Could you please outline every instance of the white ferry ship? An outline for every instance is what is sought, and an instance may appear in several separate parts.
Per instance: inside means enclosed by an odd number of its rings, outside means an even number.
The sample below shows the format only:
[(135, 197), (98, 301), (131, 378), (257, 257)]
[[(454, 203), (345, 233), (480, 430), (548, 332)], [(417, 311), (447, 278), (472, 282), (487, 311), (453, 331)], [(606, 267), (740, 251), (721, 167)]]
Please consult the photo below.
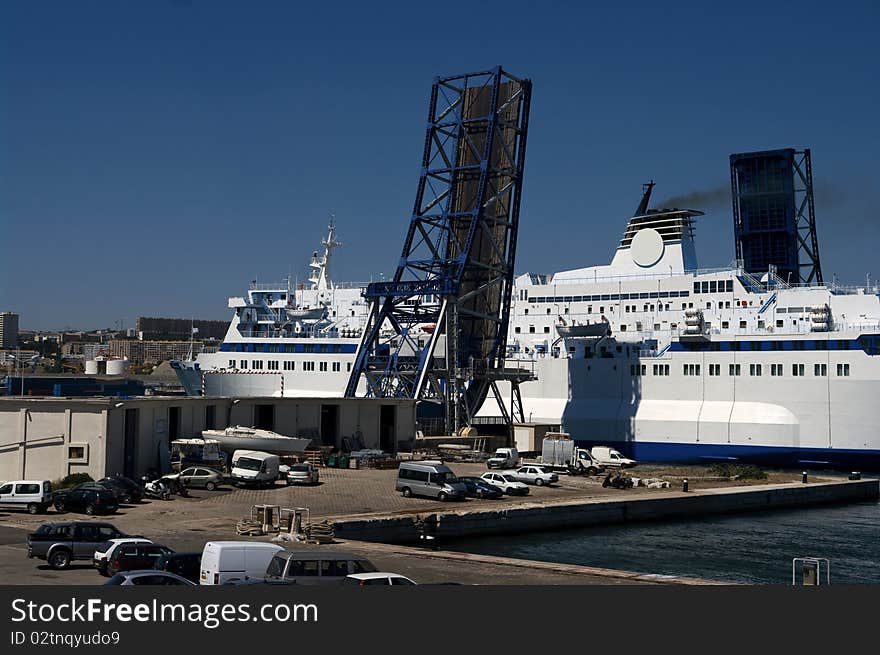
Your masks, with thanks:
[(193, 361), (171, 361), (188, 395), (283, 397), (343, 397), (360, 339), (368, 308), (361, 294), (367, 284), (335, 284), (329, 278), (333, 250), (342, 245), (335, 237), (335, 227), (331, 221), (326, 238), (322, 242), (323, 254), (313, 253), (308, 284), (292, 284), (290, 279), (277, 283), (251, 282), (246, 297), (230, 297), (228, 305), (235, 313), (222, 343), (215, 352), (203, 352)]
[[(560, 425), (580, 442), (609, 444), (638, 459), (648, 461), (698, 461), (730, 459), (782, 464), (880, 467), (880, 299), (877, 288), (788, 284), (769, 271), (759, 279), (738, 268), (699, 270), (694, 242), (695, 220), (702, 212), (686, 209), (649, 210), (650, 184), (635, 215), (630, 219), (610, 265), (576, 269), (548, 275), (524, 274), (515, 279), (508, 344), (509, 365), (534, 369), (538, 380), (520, 385), (526, 421)], [(360, 295), (363, 285), (334, 286), (327, 278), (331, 251), (336, 244), (331, 226), (323, 257), (313, 256), (311, 288), (293, 293), (289, 287), (251, 285), (247, 298), (230, 298), (235, 315), (219, 352), (200, 355), (196, 362), (174, 363), (188, 392), (224, 395), (342, 396), (368, 309)], [(480, 411), (484, 417), (502, 414), (491, 397)]]

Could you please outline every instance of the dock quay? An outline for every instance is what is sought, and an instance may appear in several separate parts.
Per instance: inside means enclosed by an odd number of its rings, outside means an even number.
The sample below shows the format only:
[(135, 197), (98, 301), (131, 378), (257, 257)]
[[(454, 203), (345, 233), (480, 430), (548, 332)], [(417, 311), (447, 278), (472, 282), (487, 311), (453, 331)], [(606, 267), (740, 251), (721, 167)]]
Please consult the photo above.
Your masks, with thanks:
[(439, 511), (415, 514), (385, 514), (334, 517), (335, 534), (344, 539), (402, 544), (417, 543), (427, 535), (440, 541), (452, 539), (596, 526), (605, 524), (693, 517), (875, 499), (880, 497), (880, 482), (875, 479), (814, 482), (808, 484), (790, 483), (731, 488), (712, 488), (686, 492), (678, 491), (610, 499), (606, 497), (571, 500), (549, 500), (493, 509)]

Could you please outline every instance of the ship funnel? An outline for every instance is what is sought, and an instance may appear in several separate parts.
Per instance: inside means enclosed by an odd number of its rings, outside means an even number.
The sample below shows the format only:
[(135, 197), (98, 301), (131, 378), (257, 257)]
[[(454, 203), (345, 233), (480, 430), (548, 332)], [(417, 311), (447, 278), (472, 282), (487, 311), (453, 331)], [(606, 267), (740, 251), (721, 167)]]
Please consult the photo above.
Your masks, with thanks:
[(653, 180), (648, 183), (643, 184), (643, 196), (633, 216), (641, 216), (646, 214), (648, 209), (651, 194), (655, 184)]

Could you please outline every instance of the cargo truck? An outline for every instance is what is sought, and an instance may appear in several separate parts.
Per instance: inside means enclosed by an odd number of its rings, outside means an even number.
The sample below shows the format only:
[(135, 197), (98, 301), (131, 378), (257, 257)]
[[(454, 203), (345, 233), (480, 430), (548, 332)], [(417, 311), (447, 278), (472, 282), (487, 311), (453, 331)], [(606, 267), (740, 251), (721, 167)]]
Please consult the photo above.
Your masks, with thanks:
[(577, 447), (568, 433), (547, 433), (542, 442), (542, 452), (539, 466), (549, 470), (565, 471), (574, 475), (584, 474), (595, 475), (602, 472), (604, 468), (593, 456), (589, 449)]

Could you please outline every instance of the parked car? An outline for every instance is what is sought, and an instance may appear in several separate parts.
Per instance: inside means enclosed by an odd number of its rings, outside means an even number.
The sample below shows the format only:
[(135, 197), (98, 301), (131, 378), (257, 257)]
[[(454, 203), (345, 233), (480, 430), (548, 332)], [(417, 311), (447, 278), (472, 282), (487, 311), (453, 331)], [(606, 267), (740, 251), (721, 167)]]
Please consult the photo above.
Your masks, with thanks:
[(466, 496), (483, 499), (496, 499), (504, 496), (504, 492), (496, 486), (479, 477), (471, 476), (466, 476), (462, 477), (458, 477), (458, 481), (464, 485), (467, 489)]
[(84, 489), (82, 490), (92, 489), (98, 491), (106, 491), (112, 494), (118, 504), (123, 504), (123, 497), (127, 497), (127, 493), (123, 491), (121, 487), (111, 483), (106, 483), (98, 481), (92, 481), (88, 482), (84, 482), (72, 488), (75, 489)]
[(50, 480), (16, 480), (0, 484), (0, 508), (26, 510), (31, 514), (43, 513), (52, 503), (52, 490)]
[(163, 555), (155, 562), (154, 569), (170, 572), (180, 576), (198, 585), (202, 552), (174, 552)]
[(507, 495), (528, 495), (529, 489), (527, 485), (519, 481), (511, 473), (486, 472), (480, 477), (485, 481), (498, 487)]
[(344, 585), (359, 586), (415, 586), (417, 583), (407, 577), (395, 573), (379, 572), (352, 574), (345, 577), (342, 582)]
[(295, 484), (317, 484), (319, 480), (319, 470), (312, 464), (307, 462), (305, 463), (300, 463), (290, 466), (287, 474), (286, 479), (288, 485)]
[(110, 523), (87, 522), (60, 522), (44, 524), (27, 537), (27, 557), (46, 560), (54, 569), (65, 569), (73, 560), (92, 560), (96, 548), (108, 540), (127, 536)]
[(72, 489), (53, 492), (53, 504), (56, 511), (61, 512), (71, 511), (78, 512), (83, 512), (90, 515), (114, 513), (118, 508), (118, 502), (115, 494), (99, 486), (97, 487), (81, 485)]
[(115, 490), (120, 503), (125, 504), (140, 502), (143, 496), (143, 491), (141, 487), (125, 479), (117, 477), (104, 477), (97, 482), (106, 488)]
[(202, 554), (199, 578), (199, 585), (218, 585), (233, 581), (256, 579), (261, 580), (265, 578), (267, 567), (273, 556), (284, 548), (276, 544), (261, 542), (235, 541), (213, 541), (205, 544)]
[(149, 569), (153, 569), (158, 559), (164, 555), (171, 554), (173, 550), (163, 545), (148, 543), (130, 543), (121, 545), (114, 549), (113, 555), (107, 561), (107, 573), (112, 576), (121, 571)]
[(163, 476), (163, 479), (172, 480), (176, 480), (185, 487), (200, 487), (212, 491), (222, 484), (223, 480), (223, 474), (216, 470), (205, 467), (189, 467), (176, 474), (170, 474)]
[(291, 584), (314, 585), (340, 584), (347, 575), (374, 572), (378, 569), (366, 558), (349, 552), (316, 550), (294, 551), (283, 550), (276, 553), (266, 568), (265, 581), (271, 584)]
[(514, 471), (508, 472), (518, 480), (525, 483), (540, 486), (552, 484), (558, 482), (558, 475), (551, 471), (546, 471), (540, 467), (535, 465), (527, 465), (519, 468)]
[(432, 497), (442, 501), (450, 499), (464, 499), (466, 494), (466, 487), (457, 481), (455, 474), (446, 466), (439, 461), (426, 460), (415, 462), (402, 462), (399, 466), (396, 484), (396, 490), (401, 492), (404, 497), (419, 495)]
[(133, 585), (161, 585), (184, 586), (194, 586), (195, 583), (171, 572), (151, 570), (136, 570), (120, 572), (112, 576), (104, 585), (132, 586)]
[(107, 565), (110, 558), (115, 554), (115, 550), (121, 545), (126, 544), (134, 544), (138, 543), (151, 544), (151, 540), (141, 537), (122, 537), (108, 540), (97, 547), (93, 555), (93, 564), (98, 571), (103, 575), (107, 575)]

